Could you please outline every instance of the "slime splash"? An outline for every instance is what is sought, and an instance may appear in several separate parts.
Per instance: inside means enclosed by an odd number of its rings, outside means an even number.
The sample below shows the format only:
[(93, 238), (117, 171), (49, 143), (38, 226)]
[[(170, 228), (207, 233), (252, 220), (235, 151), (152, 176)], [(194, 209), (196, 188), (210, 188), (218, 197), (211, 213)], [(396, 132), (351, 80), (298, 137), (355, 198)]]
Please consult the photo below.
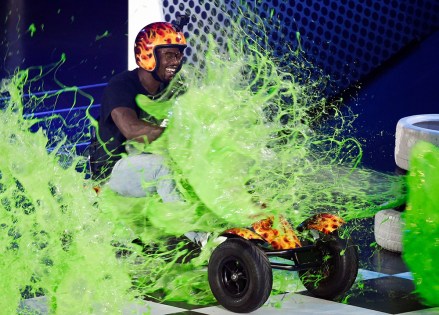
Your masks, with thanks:
[[(357, 168), (361, 155), (361, 147), (356, 139), (342, 136), (339, 129), (329, 127), (325, 130), (311, 127), (317, 117), (309, 117), (309, 110), (316, 107), (317, 96), (306, 94), (311, 90), (301, 85), (291, 73), (281, 69), (273, 60), (268, 51), (260, 52), (259, 47), (248, 43), (228, 47), (229, 51), (226, 55), (221, 54), (211, 38), (204, 74), (187, 66), (183, 73), (187, 91), (172, 102), (163, 103), (161, 112), (158, 106), (145, 97), (139, 96), (137, 100), (141, 108), (160, 119), (171, 112), (168, 126), (163, 136), (145, 150), (170, 157), (170, 163), (178, 175), (175, 180), (185, 179), (203, 204), (215, 215), (231, 224), (246, 225), (258, 214), (284, 214), (297, 223), (319, 210), (334, 211), (344, 216), (360, 217), (370, 215), (372, 206), (393, 200), (401, 194), (397, 180), (389, 176)], [(347, 124), (343, 115), (338, 111), (335, 120), (342, 126)], [(267, 208), (262, 211), (258, 203), (267, 204)], [(394, 180), (395, 190), (388, 189)], [(326, 102), (322, 96), (319, 103)]]
[(439, 228), (439, 197), (437, 193), (437, 187), (439, 187), (439, 149), (433, 145), (428, 143), (419, 143), (412, 150), (410, 162), (410, 172), (408, 178), (408, 207), (404, 213), (405, 229), (403, 236), (403, 257), (409, 268), (413, 273), (416, 290), (424, 300), (426, 304), (433, 306), (439, 306), (439, 277), (437, 271), (437, 261), (439, 257), (439, 246), (438, 242)]
[(1, 95), (10, 97), (0, 113), (1, 129), (0, 160), (0, 270), (3, 276), (0, 288), (0, 307), (5, 314), (16, 314), (21, 299), (44, 295), (47, 299), (49, 312), (55, 314), (87, 314), (103, 312), (114, 313), (130, 298), (129, 288), (131, 284), (124, 266), (115, 258), (114, 249), (111, 245), (112, 235), (112, 226), (102, 216), (95, 204), (96, 198), (91, 188), (86, 187), (83, 174), (76, 172), (74, 164), (66, 169), (60, 166), (56, 148), (49, 154), (46, 149), (49, 140), (41, 129), (33, 133), (28, 131), (39, 121), (35, 118), (23, 119), (23, 108), (34, 106), (32, 99), (26, 104), (22, 104), (24, 84), (39, 80), (43, 72), (33, 78), (29, 78), (29, 70), (18, 71), (10, 80), (2, 80), (0, 89)]
[[(360, 168), (361, 148), (357, 140), (343, 135), (349, 128), (351, 117), (344, 114), (320, 94), (328, 78), (317, 78), (296, 51), (285, 57), (274, 57), (269, 49), (250, 39), (240, 27), (234, 25), (234, 35), (225, 49), (217, 46), (211, 37), (202, 69), (184, 65), (181, 76), (163, 97), (154, 103), (139, 96), (137, 102), (142, 109), (156, 117), (169, 119), (168, 127), (160, 139), (141, 149), (163, 155), (174, 172), (173, 177), (184, 200), (177, 203), (162, 203), (159, 197), (129, 198), (116, 195), (105, 186), (97, 197), (92, 190), (95, 183), (74, 170), (82, 158), (74, 157), (71, 167), (59, 167), (57, 152), (69, 142), (63, 134), (55, 136), (56, 149), (49, 154), (46, 149), (48, 141), (44, 131), (29, 132), (38, 120), (34, 118), (22, 119), (22, 90), (28, 75), (28, 71), (20, 71), (9, 81), (2, 83), (2, 93), (8, 93), (11, 98), (1, 117), (3, 142), (0, 149), (5, 153), (0, 165), (2, 272), (11, 275), (1, 286), (2, 300), (0, 305), (13, 314), (22, 298), (37, 295), (46, 295), (52, 314), (117, 313), (120, 306), (137, 296), (167, 300), (183, 300), (196, 304), (212, 302), (206, 274), (201, 267), (206, 265), (217, 235), (227, 228), (247, 226), (261, 216), (282, 214), (295, 225), (317, 212), (333, 212), (347, 219), (371, 216), (385, 202), (400, 202), (402, 194), (399, 179)], [(200, 255), (187, 264), (179, 264), (190, 252), (189, 243), (180, 236), (190, 231), (209, 232), (212, 236)], [(322, 124), (323, 118), (329, 110), (334, 114)]]
[[(231, 39), (226, 51), (216, 46), (215, 41), (211, 38), (203, 69), (185, 66), (182, 71), (184, 93), (178, 93), (179, 85), (171, 86), (177, 96), (165, 95), (154, 103), (144, 96), (138, 96), (137, 101), (142, 109), (159, 119), (169, 118), (168, 127), (162, 136), (151, 144), (139, 149), (165, 156), (174, 172), (174, 178), (186, 203), (173, 205), (145, 201), (146, 208), (143, 212), (156, 233), (158, 229), (169, 234), (196, 231), (211, 232), (214, 236), (228, 228), (248, 226), (259, 217), (269, 215), (284, 215), (295, 225), (317, 212), (333, 212), (348, 220), (371, 216), (378, 210), (389, 206), (389, 201), (397, 205), (404, 201), (402, 190), (402, 179), (360, 168), (361, 148), (357, 140), (343, 135), (341, 128), (349, 125), (348, 118), (317, 94), (318, 81), (307, 87), (303, 82), (314, 82), (308, 77), (295, 77), (292, 73), (307, 73), (300, 62), (293, 55), (288, 57), (292, 68), (280, 67), (268, 50), (262, 50), (256, 43)], [(317, 122), (329, 107), (335, 112), (334, 117), (323, 128), (316, 128)], [(187, 274), (179, 272), (179, 289), (190, 288), (191, 281), (180, 282)], [(188, 297), (192, 299), (204, 289), (199, 287)], [(144, 230), (141, 235), (146, 237), (150, 228)], [(201, 258), (194, 264), (204, 264)], [(311, 110), (315, 112), (315, 116), (308, 115)], [(173, 279), (164, 275), (166, 280)]]

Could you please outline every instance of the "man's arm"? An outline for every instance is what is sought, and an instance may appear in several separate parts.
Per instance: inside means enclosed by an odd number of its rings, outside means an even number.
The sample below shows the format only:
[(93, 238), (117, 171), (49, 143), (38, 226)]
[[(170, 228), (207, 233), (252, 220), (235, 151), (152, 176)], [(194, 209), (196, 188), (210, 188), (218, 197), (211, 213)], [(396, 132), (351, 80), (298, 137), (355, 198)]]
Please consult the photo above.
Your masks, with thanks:
[(111, 112), (111, 116), (114, 122), (122, 134), (129, 140), (134, 140), (140, 142), (145, 142), (145, 135), (150, 143), (158, 138), (163, 132), (165, 128), (155, 125), (151, 124), (139, 119), (135, 111), (132, 109), (124, 107), (115, 107)]

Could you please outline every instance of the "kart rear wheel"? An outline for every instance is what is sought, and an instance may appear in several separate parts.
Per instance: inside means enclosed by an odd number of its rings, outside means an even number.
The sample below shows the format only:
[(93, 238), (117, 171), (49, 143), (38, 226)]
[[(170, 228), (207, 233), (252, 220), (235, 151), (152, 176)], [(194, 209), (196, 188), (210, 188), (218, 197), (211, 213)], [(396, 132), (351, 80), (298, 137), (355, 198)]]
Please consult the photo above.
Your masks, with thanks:
[(341, 297), (344, 293), (350, 289), (356, 278), (358, 271), (358, 254), (357, 249), (352, 243), (351, 239), (341, 239), (336, 233), (324, 236), (318, 240), (316, 246), (320, 250), (323, 263), (320, 267), (308, 270), (299, 271), (299, 275), (302, 282), (306, 289), (316, 297), (333, 300)]
[(239, 313), (246, 313), (254, 311), (263, 305), (269, 297), (272, 287), (272, 272), (270, 263), (265, 253), (250, 241), (238, 238), (233, 238), (227, 240), (218, 246), (213, 252), (208, 265), (208, 278), (210, 287), (213, 294), (219, 303), (228, 310)]

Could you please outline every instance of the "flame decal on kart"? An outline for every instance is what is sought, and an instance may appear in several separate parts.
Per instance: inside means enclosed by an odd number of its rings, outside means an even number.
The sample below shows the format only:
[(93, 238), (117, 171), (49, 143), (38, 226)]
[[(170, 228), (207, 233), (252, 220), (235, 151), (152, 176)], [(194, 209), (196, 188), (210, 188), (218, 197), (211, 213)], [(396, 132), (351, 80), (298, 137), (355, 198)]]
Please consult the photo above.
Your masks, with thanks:
[(248, 229), (244, 228), (232, 228), (225, 231), (224, 231), (222, 235), (233, 234), (233, 235), (237, 235), (245, 239), (250, 240), (260, 240), (264, 241), (264, 239), (260, 236), (254, 232)]
[(335, 215), (324, 213), (315, 215), (301, 224), (307, 229), (313, 229), (321, 232), (325, 234), (330, 234), (336, 230), (346, 222), (343, 219)]
[(252, 228), (254, 232), (248, 229), (242, 228), (233, 228), (225, 231), (224, 234), (233, 234), (249, 240), (261, 240), (266, 242), (271, 245), (272, 248), (277, 250), (284, 249), (289, 249), (301, 247), (301, 243), (294, 232), (290, 224), (282, 217), (279, 218), (279, 222), (277, 222), (276, 226), (273, 225), (274, 217), (269, 217), (253, 224)]
[(252, 227), (255, 231), (257, 233), (265, 239), (272, 247), (272, 248), (277, 250), (284, 249), (290, 249), (294, 248), (301, 247), (301, 244), (298, 238), (294, 232), (291, 226), (285, 218), (279, 216), (279, 220), (278, 224), (273, 225), (274, 217), (270, 217), (260, 221), (253, 224)]

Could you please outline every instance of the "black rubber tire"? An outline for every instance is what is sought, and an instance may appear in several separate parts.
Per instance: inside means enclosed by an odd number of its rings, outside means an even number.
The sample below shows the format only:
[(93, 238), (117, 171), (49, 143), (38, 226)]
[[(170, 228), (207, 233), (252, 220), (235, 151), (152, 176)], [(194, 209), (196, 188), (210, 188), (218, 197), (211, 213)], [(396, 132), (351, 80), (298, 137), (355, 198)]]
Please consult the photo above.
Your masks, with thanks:
[(324, 261), (321, 267), (314, 269), (299, 271), (300, 278), (303, 284), (308, 291), (315, 296), (320, 298), (334, 300), (339, 299), (346, 292), (350, 289), (356, 278), (358, 271), (358, 255), (357, 248), (352, 243), (350, 239), (342, 239), (335, 233), (330, 235), (326, 235), (321, 239), (317, 240), (317, 246), (320, 250)]
[(218, 302), (225, 308), (233, 312), (240, 313), (246, 313), (254, 311), (263, 305), (269, 297), (271, 292), (273, 279), (271, 266), (266, 254), (255, 245), (249, 241), (238, 238), (233, 238), (225, 241), (218, 246), (213, 252), (210, 259), (208, 267), (208, 279), (211, 290)]

